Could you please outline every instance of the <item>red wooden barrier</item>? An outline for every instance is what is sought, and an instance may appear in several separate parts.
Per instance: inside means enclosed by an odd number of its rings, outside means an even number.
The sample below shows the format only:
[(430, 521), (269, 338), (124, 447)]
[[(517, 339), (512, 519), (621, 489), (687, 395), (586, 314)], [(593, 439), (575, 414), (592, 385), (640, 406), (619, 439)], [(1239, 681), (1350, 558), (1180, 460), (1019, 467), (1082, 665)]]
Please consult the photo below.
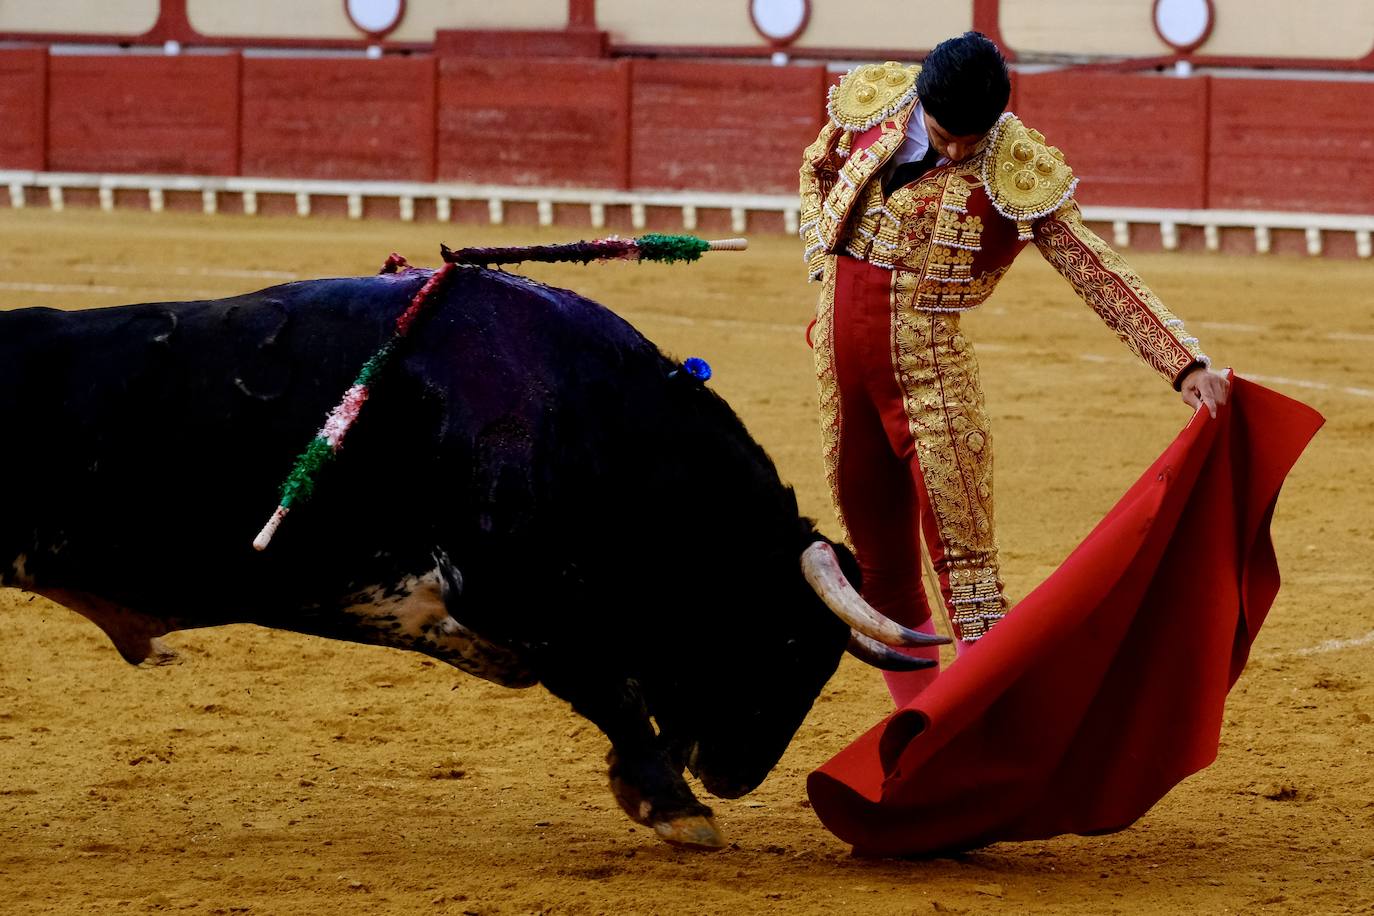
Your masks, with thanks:
[(243, 97), (242, 174), (253, 176), (334, 179), (428, 181), (434, 180), (434, 63), (432, 58), (348, 59), (297, 59), (251, 58), (244, 60)]
[(636, 60), (632, 84), (631, 185), (637, 188), (694, 189), (729, 192), (796, 193), (801, 152), (814, 139), (822, 121), (827, 75), (824, 67), (750, 65)]
[(0, 132), (0, 168), (42, 170), (46, 163), (47, 51), (40, 49), (0, 50), (0, 118), (5, 126)]
[(1370, 214), (1374, 208), (1374, 83), (1315, 80), (1261, 80), (1213, 79), (1210, 158), (1210, 206), (1218, 208), (1293, 210)]
[(231, 175), (238, 174), (239, 81), (240, 57), (236, 55), (156, 57), (134, 56), (50, 56), (48, 72), (48, 169), (59, 171), (204, 174)]
[(443, 57), (439, 59), (438, 151), (440, 179), (467, 182), (531, 186), (628, 187), (629, 62), (623, 61)]
[[(826, 86), (835, 79), (823, 67), (758, 65), (692, 61), (440, 57), (373, 60), (215, 56), (51, 55), (42, 49), (0, 50), (0, 168), (113, 173), (178, 173), (342, 179), (451, 180), (471, 183), (794, 194), (798, 159), (822, 120)], [(1369, 214), (1374, 204), (1374, 83), (1352, 81), (1165, 77), (1070, 70), (1017, 77), (1012, 109), (1063, 149), (1083, 183), (1078, 197), (1088, 204), (1301, 211)]]
[(1206, 206), (1206, 188), (1208, 79), (1064, 71), (1040, 74), (1023, 74), (1018, 77), (1017, 114), (1027, 125), (1043, 132), (1048, 142), (1061, 148), (1081, 183), (1076, 197), (1081, 203), (1170, 208), (1200, 208)]

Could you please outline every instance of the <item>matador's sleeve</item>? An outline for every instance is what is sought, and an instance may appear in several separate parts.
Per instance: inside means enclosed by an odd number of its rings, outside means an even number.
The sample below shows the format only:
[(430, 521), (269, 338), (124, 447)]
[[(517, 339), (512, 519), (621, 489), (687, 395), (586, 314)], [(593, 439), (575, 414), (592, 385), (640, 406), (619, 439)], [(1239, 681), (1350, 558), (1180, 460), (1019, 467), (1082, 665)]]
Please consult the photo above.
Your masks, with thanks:
[(1210, 360), (1202, 351), (1197, 338), (1188, 334), (1181, 320), (1172, 313), (1115, 251), (1085, 225), (1077, 204), (1070, 199), (1053, 213), (1034, 223), (1034, 241), (1044, 258), (1066, 278), (1077, 293), (1142, 360), (1178, 389), (1185, 374), (1196, 366), (1210, 366)]
[(805, 150), (800, 171), (800, 199), (798, 231), (804, 246), (803, 258), (807, 266), (808, 280), (820, 279), (827, 251), (818, 233), (819, 219), (823, 203), (835, 181), (835, 167), (829, 163), (842, 130), (828, 119), (815, 141)]
[(1004, 216), (1016, 222), (1019, 240), (1033, 240), (1046, 260), (1066, 278), (1080, 296), (1142, 360), (1178, 389), (1184, 374), (1196, 366), (1210, 366), (1210, 361), (1201, 351), (1197, 338), (1187, 334), (1180, 319), (1171, 313), (1116, 252), (1086, 226), (1073, 196), (1078, 183), (1059, 148), (1048, 145), (1044, 136), (1007, 111), (988, 134), (982, 177), (993, 206)]

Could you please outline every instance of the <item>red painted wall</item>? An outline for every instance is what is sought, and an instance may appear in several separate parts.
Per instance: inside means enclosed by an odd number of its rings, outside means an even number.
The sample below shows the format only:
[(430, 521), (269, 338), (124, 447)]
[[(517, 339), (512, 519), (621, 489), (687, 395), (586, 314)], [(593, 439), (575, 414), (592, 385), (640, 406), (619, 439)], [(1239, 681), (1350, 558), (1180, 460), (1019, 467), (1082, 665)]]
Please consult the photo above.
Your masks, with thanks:
[(248, 58), (243, 63), (243, 97), (242, 174), (256, 176), (334, 179), (433, 181), (435, 174), (434, 119), (435, 93), (433, 58), (349, 59), (300, 59)]
[(1027, 126), (1040, 130), (1050, 144), (1060, 147), (1081, 183), (1076, 197), (1081, 203), (1172, 208), (1200, 208), (1207, 205), (1207, 141), (1208, 79), (1063, 71), (1019, 76), (1015, 112)]
[(128, 56), (50, 56), (48, 74), (48, 169), (59, 171), (238, 175), (239, 81), (240, 57), (236, 54), (176, 57)]
[[(0, 51), (0, 168), (90, 172), (175, 173), (354, 179), (434, 180), (513, 185), (795, 193), (798, 157), (821, 123), (826, 87), (833, 79), (823, 67), (755, 65), (694, 61), (434, 57), (241, 59), (238, 55), (51, 55), (39, 49)], [(1374, 82), (1166, 77), (1073, 70), (1018, 77), (1013, 109), (1063, 150), (1082, 181), (1079, 198), (1089, 204), (1374, 214)]]
[(813, 141), (820, 125), (828, 80), (824, 67), (750, 65), (636, 60), (632, 80), (631, 185), (638, 188), (691, 189), (760, 193), (796, 193), (801, 151)]
[(1212, 79), (1212, 113), (1210, 121), (1210, 205), (1215, 208), (1294, 210), (1374, 214), (1374, 83), (1307, 80)]
[(438, 65), (438, 174), (441, 180), (509, 185), (625, 188), (629, 179), (628, 154), (630, 62), (624, 61), (440, 57)]
[(4, 129), (0, 131), (0, 168), (42, 170), (46, 164), (47, 52), (41, 49), (0, 50), (0, 113), (3, 117)]

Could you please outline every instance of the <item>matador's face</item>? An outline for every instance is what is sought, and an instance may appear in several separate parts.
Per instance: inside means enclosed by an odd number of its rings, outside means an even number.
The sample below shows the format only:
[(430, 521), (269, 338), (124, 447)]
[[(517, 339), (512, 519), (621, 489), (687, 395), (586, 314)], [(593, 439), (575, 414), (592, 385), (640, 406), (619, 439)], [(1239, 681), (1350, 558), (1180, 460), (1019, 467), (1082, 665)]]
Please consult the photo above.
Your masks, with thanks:
[(928, 112), (922, 109), (925, 124), (931, 147), (952, 162), (960, 162), (972, 156), (977, 150), (987, 132), (964, 135), (954, 135), (945, 130)]

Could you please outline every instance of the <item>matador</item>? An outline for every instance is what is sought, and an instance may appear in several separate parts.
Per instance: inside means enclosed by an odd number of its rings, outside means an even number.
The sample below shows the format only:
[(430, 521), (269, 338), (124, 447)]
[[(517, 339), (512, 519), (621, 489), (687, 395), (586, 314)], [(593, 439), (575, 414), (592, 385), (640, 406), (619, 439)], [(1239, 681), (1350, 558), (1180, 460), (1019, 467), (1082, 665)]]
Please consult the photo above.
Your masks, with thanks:
[[(864, 596), (875, 608), (906, 625), (934, 632), (921, 580), (920, 543), (925, 543), (959, 650), (978, 640), (1007, 613), (994, 530), (991, 436), (973, 348), (960, 329), (960, 316), (986, 300), (1022, 249), (1031, 242), (1132, 351), (1196, 407), (1225, 403), (1227, 386), (1194, 337), (1114, 251), (1086, 226), (1074, 198), (1077, 181), (1062, 152), (1005, 108), (1010, 91), (1006, 65), (995, 44), (976, 32), (938, 45), (920, 67), (891, 62), (858, 66), (830, 91), (827, 122), (804, 155), (800, 173), (800, 228), (809, 277), (823, 282), (813, 333), (827, 477), (840, 520), (861, 564)], [(935, 676), (933, 670), (885, 675), (900, 706)]]

